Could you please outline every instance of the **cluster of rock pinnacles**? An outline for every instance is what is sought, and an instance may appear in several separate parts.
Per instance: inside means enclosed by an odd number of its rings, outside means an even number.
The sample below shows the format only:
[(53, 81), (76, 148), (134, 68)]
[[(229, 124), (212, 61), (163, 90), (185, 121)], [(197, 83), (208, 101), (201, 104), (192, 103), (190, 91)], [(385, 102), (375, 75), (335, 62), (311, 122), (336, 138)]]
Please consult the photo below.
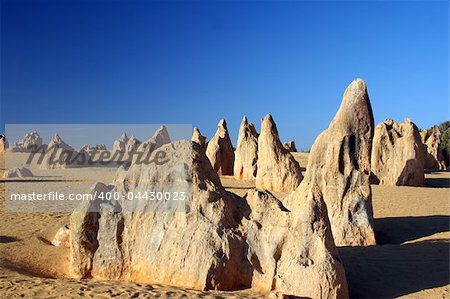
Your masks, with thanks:
[[(374, 231), (370, 180), (376, 180), (385, 184), (423, 185), (424, 150), (437, 160), (432, 143), (438, 133), (433, 131), (421, 138), (430, 140), (429, 151), (423, 148), (420, 134), (416, 126), (408, 119), (403, 125), (388, 120), (375, 128), (371, 105), (364, 80), (356, 79), (346, 88), (340, 108), (327, 129), (318, 136), (312, 147), (304, 176), (300, 166), (291, 153), (295, 144), (281, 144), (276, 125), (270, 114), (263, 118), (260, 135), (246, 117), (242, 120), (236, 150), (232, 145), (225, 120), (220, 121), (215, 136), (208, 142), (196, 127), (191, 140), (171, 142), (164, 127), (148, 143), (154, 144), (153, 149), (192, 158), (192, 178), (185, 178), (193, 183), (190, 211), (185, 213), (129, 212), (121, 210), (120, 202), (108, 205), (92, 201), (84, 202), (70, 217), (70, 271), (74, 277), (134, 281), (170, 285), (201, 290), (233, 290), (249, 288), (257, 292), (312, 298), (345, 298), (349, 296), (344, 268), (339, 258), (336, 246), (367, 246), (376, 244)], [(120, 169), (112, 185), (96, 184), (92, 190), (105, 191), (133, 192), (147, 189), (147, 179), (167, 175), (164, 166), (152, 165), (146, 166), (132, 164), (128, 169)], [(225, 190), (218, 175), (232, 175), (238, 180), (254, 180), (256, 188), (250, 190), (242, 197)], [(117, 150), (126, 151), (130, 140), (124, 135), (113, 145)], [(281, 201), (273, 194), (288, 193)], [(133, 141), (131, 146), (143, 146)], [(130, 179), (139, 183), (129, 184)], [(93, 205), (99, 205), (94, 213)]]

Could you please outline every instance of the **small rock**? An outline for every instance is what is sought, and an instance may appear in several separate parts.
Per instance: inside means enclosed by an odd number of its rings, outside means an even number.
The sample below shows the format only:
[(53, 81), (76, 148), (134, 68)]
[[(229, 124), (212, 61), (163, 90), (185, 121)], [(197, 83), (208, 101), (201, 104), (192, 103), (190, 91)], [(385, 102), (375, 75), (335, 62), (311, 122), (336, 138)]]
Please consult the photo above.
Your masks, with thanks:
[(68, 226), (66, 224), (59, 229), (55, 235), (55, 236), (51, 242), (52, 245), (59, 247), (70, 247), (70, 230)]
[(288, 151), (293, 152), (297, 152), (296, 146), (294, 141), (288, 141), (283, 144), (283, 145)]
[(4, 174), (4, 177), (7, 178), (16, 178), (16, 177), (20, 178), (25, 177), (32, 177), (34, 176), (32, 172), (27, 168), (23, 167), (18, 167), (20, 168), (15, 168), (7, 170)]

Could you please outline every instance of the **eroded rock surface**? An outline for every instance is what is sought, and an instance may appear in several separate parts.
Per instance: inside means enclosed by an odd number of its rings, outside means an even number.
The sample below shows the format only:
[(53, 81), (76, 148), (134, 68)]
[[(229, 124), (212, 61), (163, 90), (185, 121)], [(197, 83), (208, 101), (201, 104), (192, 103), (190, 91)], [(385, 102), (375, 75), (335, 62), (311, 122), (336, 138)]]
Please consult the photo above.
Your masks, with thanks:
[(373, 214), (371, 190), (369, 181), (370, 175), (370, 157), (374, 123), (371, 106), (365, 83), (362, 79), (356, 79), (346, 88), (340, 108), (328, 128), (319, 135), (313, 145), (310, 152), (306, 174), (302, 184), (318, 187), (326, 204), (332, 231), (336, 245), (341, 246), (375, 245), (375, 237), (373, 227)]
[(201, 134), (200, 130), (196, 127), (195, 126), (193, 130), (192, 141), (196, 142), (201, 145), (202, 148), (206, 148), (206, 137)]
[(78, 152), (72, 147), (63, 141), (59, 135), (55, 134), (52, 138), (47, 148), (40, 164), (41, 169), (68, 168), (75, 168), (87, 166), (90, 160), (90, 156), (87, 152), (83, 150)]
[(434, 126), (431, 130), (421, 130), (421, 139), (424, 146), (424, 168), (432, 170), (446, 170), (445, 160), (442, 154), (441, 148), (441, 132), (438, 126)]
[(35, 131), (28, 133), (20, 140), (11, 147), (11, 151), (16, 152), (35, 152), (41, 150), (43, 145), (43, 141), (40, 135)]
[(53, 239), (50, 243), (54, 246), (61, 247), (70, 247), (70, 231), (68, 226), (66, 225), (64, 225), (58, 230)]
[(24, 167), (20, 167), (11, 169), (5, 171), (4, 176), (6, 178), (15, 178), (32, 177), (34, 176), (32, 172), (28, 168)]
[[(159, 149), (168, 153), (173, 160), (164, 166), (152, 165), (132, 165), (116, 179), (114, 185), (95, 184), (90, 192), (97, 195), (114, 191), (125, 193), (142, 191), (154, 186), (155, 178), (170, 178), (166, 183), (175, 177), (188, 184), (192, 181), (192, 196), (187, 213), (168, 213), (154, 212), (149, 201), (139, 201), (131, 204), (127, 201), (103, 201), (98, 198), (93, 201), (85, 201), (70, 217), (70, 272), (76, 278), (115, 279), (165, 284), (202, 290), (234, 290), (244, 288), (252, 288), (258, 292), (316, 298), (347, 298), (348, 294), (344, 271), (337, 257), (326, 212), (326, 208), (318, 188), (298, 189), (289, 196), (290, 211), (271, 194), (262, 190), (250, 190), (244, 199), (225, 191), (200, 145), (194, 142), (181, 141), (164, 145)], [(183, 172), (178, 162), (185, 162), (192, 158), (192, 171)], [(130, 207), (136, 211), (131, 214)], [(168, 187), (157, 185), (163, 189)]]
[(1, 134), (0, 137), (0, 153), (5, 151), (5, 150), (9, 148), (9, 144), (7, 139), (5, 135), (3, 134)]
[(261, 132), (258, 141), (258, 156), (256, 182), (256, 187), (260, 189), (264, 189), (277, 192), (287, 192), (295, 190), (299, 185), (303, 177), (301, 173), (301, 169), (299, 164), (290, 153), (289, 151), (284, 148), (279, 138), (277, 127), (271, 115), (269, 114), (262, 119)]
[(118, 139), (114, 141), (113, 146), (113, 152), (125, 153), (126, 151), (126, 145), (129, 139), (125, 132), (118, 138)]
[(210, 161), (212, 165), (214, 170), (220, 175), (233, 175), (234, 163), (235, 156), (234, 151), (229, 135), (226, 122), (223, 118), (218, 124), (218, 128), (214, 136), (208, 143), (206, 151), (206, 154)]
[(386, 121), (381, 123), (376, 127), (373, 142), (371, 161), (372, 165), (371, 169), (373, 174), (373, 179), (375, 183), (402, 186), (423, 186), (424, 182), (424, 150), (419, 131), (416, 125), (409, 119), (405, 119), (404, 123), (400, 124), (388, 118)]
[[(197, 289), (219, 289), (223, 290), (238, 289), (250, 285), (252, 269), (245, 257), (245, 242), (238, 226), (241, 217), (235, 200), (224, 189), (199, 144), (186, 141), (181, 141), (164, 145), (157, 150), (168, 153), (172, 160), (163, 165), (131, 165), (129, 169), (124, 171), (111, 187), (98, 183), (93, 190), (108, 192), (114, 190), (119, 192), (134, 193), (156, 187), (163, 191), (171, 189), (167, 184), (175, 178), (177, 182), (189, 186), (192, 182), (192, 199), (184, 201), (189, 207), (189, 212), (167, 213), (153, 211), (154, 207), (162, 204), (148, 201), (131, 202), (123, 201), (114, 202), (115, 206), (110, 203), (103, 203), (99, 200), (87, 202), (76, 212), (72, 213), (70, 226), (72, 239), (70, 269), (73, 275), (78, 278), (89, 277), (100, 279), (120, 279), (172, 285)], [(184, 167), (178, 167), (190, 159), (192, 160), (192, 171)], [(166, 180), (164, 184), (154, 183), (157, 178)], [(135, 209), (134, 213), (126, 212), (131, 208)], [(87, 213), (93, 210), (98, 212)]]
[(257, 169), (258, 151), (258, 134), (253, 124), (248, 122), (247, 118), (244, 116), (240, 126), (238, 138), (236, 152), (235, 150), (234, 173), (234, 177), (239, 180), (252, 180), (256, 178)]
[(283, 146), (290, 152), (297, 152), (296, 145), (295, 147), (295, 142), (293, 141), (288, 141), (283, 144)]
[(136, 137), (132, 136), (127, 140), (125, 147), (125, 152), (130, 153), (132, 153), (136, 151), (141, 143)]
[(154, 150), (158, 149), (162, 146), (171, 142), (168, 130), (165, 126), (161, 126), (153, 135), (152, 137), (145, 141), (140, 144), (137, 149), (137, 155), (133, 156), (132, 159), (133, 163), (149, 160), (150, 157)]

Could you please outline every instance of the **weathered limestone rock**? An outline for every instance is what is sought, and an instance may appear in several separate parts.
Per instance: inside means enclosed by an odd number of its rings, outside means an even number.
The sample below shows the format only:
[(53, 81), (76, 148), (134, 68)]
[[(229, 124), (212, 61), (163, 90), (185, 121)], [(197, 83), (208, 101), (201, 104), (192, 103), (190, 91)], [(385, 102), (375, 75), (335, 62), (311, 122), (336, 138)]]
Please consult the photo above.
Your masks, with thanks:
[(284, 148), (288, 150), (290, 152), (297, 152), (296, 145), (295, 147), (295, 142), (293, 141), (288, 141), (283, 144)]
[(70, 271), (75, 278), (112, 279), (171, 285), (202, 290), (234, 290), (242, 288), (251, 288), (266, 293), (273, 291), (279, 294), (316, 298), (348, 298), (344, 271), (337, 258), (326, 213), (326, 208), (319, 194), (307, 193), (292, 195), (292, 212), (286, 209), (283, 204), (269, 193), (261, 190), (249, 190), (245, 200), (226, 192), (200, 145), (194, 142), (180, 141), (164, 145), (157, 150), (166, 152), (171, 159), (164, 165), (131, 165), (128, 170), (123, 169), (113, 185), (107, 186), (98, 182), (90, 192), (98, 194), (110, 192), (131, 193), (147, 190), (155, 178), (174, 178), (175, 173), (183, 169), (175, 167), (178, 162), (186, 163), (186, 157), (192, 157), (192, 170), (177, 175), (178, 181), (192, 182), (192, 196), (188, 213), (164, 213), (147, 210), (152, 203), (145, 201), (136, 202), (134, 213), (130, 213), (129, 201), (101, 201), (98, 196), (96, 200), (82, 202), (81, 207), (70, 216), (71, 239), (70, 260)]
[(107, 150), (107, 148), (105, 144), (98, 144), (96, 145), (95, 145), (94, 149), (99, 150)]
[(58, 134), (55, 134), (52, 138), (47, 148), (40, 164), (40, 168), (43, 169), (68, 168), (76, 168), (86, 166), (90, 160), (90, 157), (87, 151), (82, 151), (78, 152), (69, 145), (64, 142)]
[(258, 134), (253, 124), (248, 122), (246, 117), (244, 116), (240, 126), (238, 138), (236, 152), (235, 150), (234, 173), (234, 177), (239, 180), (252, 180), (256, 178), (257, 169), (258, 151)]
[(125, 147), (125, 152), (130, 153), (132, 153), (136, 151), (141, 143), (138, 139), (133, 136), (131, 136), (127, 141)]
[(220, 175), (233, 175), (234, 161), (235, 156), (234, 151), (229, 135), (227, 128), (226, 122), (223, 118), (218, 124), (218, 128), (214, 136), (208, 143), (206, 151), (206, 154), (210, 161), (212, 165), (214, 170)]
[(307, 190), (313, 190), (317, 186), (326, 204), (335, 244), (339, 246), (362, 246), (375, 244), (375, 237), (373, 229), (373, 213), (371, 191), (369, 180), (370, 176), (370, 156), (374, 122), (371, 106), (365, 83), (362, 79), (356, 79), (346, 88), (340, 108), (327, 129), (318, 136), (311, 149), (306, 173), (300, 189)]
[(51, 242), (51, 243), (53, 246), (62, 247), (70, 247), (70, 231), (68, 226), (66, 224), (59, 229)]
[(23, 167), (20, 167), (11, 169), (5, 171), (4, 176), (6, 178), (15, 178), (32, 177), (34, 176), (32, 172), (27, 168)]
[[(300, 187), (283, 200), (288, 205), (288, 209), (268, 196), (271, 204), (263, 203), (271, 208), (262, 209), (258, 216), (254, 215), (254, 201), (247, 199), (252, 210), (250, 219), (256, 219), (260, 223), (259, 230), (254, 230), (259, 226), (253, 226), (253, 230), (249, 228), (248, 238), (251, 250), (255, 252), (257, 257), (251, 260), (258, 260), (263, 271), (258, 274), (254, 272), (254, 284), (261, 282), (265, 289), (269, 286), (272, 293), (286, 295), (292, 295), (298, 298), (348, 298), (348, 291), (345, 272), (335, 247), (325, 204), (319, 187), (314, 183), (307, 181), (301, 183)], [(271, 282), (265, 273), (274, 273)], [(260, 246), (255, 246), (254, 236), (261, 241), (255, 241)], [(258, 200), (265, 196), (259, 196)]]
[[(218, 176), (213, 170), (200, 145), (186, 141), (180, 141), (164, 145), (155, 152), (163, 151), (169, 154), (170, 161), (163, 165), (131, 165), (122, 178), (116, 178), (115, 186), (96, 185), (94, 190), (107, 192), (112, 189), (121, 192), (139, 192), (147, 189), (155, 178), (173, 178), (176, 172), (183, 172), (177, 177), (179, 182), (192, 185), (192, 198), (190, 204), (190, 211), (186, 213), (172, 213), (154, 212), (146, 209), (155, 204), (148, 201), (138, 201), (135, 213), (129, 213), (129, 201), (112, 201), (118, 206), (112, 206), (111, 202), (103, 203), (99, 200), (84, 202), (82, 207), (71, 215), (71, 240), (70, 269), (74, 277), (92, 277), (96, 279), (119, 279), (172, 285), (197, 289), (219, 289), (223, 290), (236, 289), (250, 285), (252, 269), (245, 257), (245, 241), (237, 228), (240, 217), (237, 202), (221, 186)], [(192, 172), (184, 168), (171, 168), (178, 162), (183, 162), (186, 157), (192, 159)], [(94, 209), (101, 212), (88, 213)]]
[(373, 142), (371, 161), (371, 167), (374, 182), (382, 184), (404, 186), (423, 186), (424, 182), (424, 151), (418, 128), (410, 119), (406, 119), (403, 124), (399, 124), (388, 118), (385, 122), (381, 123), (376, 127)]
[(162, 146), (171, 142), (166, 126), (161, 126), (154, 134), (151, 138), (146, 141), (141, 143), (138, 147), (137, 152), (138, 155), (133, 156), (132, 159), (133, 163), (148, 160), (151, 155), (154, 151)]
[(258, 139), (258, 156), (256, 182), (256, 187), (260, 189), (265, 189), (276, 192), (287, 192), (295, 190), (298, 186), (303, 178), (299, 164), (289, 152), (289, 151), (284, 148), (279, 138), (278, 131), (272, 116), (269, 114), (262, 119), (261, 133)]
[(243, 224), (246, 226), (247, 236), (246, 240), (249, 248), (248, 258), (254, 268), (253, 272), (252, 289), (262, 293), (267, 293), (273, 290), (273, 281), (276, 274), (277, 264), (281, 256), (285, 239), (288, 235), (288, 231), (291, 224), (291, 214), (289, 210), (283, 206), (283, 204), (268, 191), (257, 189), (252, 189), (248, 191), (244, 197), (248, 205), (248, 222)]
[[(100, 212), (99, 214), (101, 201), (97, 199), (93, 201), (86, 201), (82, 202), (75, 212), (70, 215), (70, 262), (69, 269), (74, 277), (81, 278), (88, 277), (92, 271), (94, 254), (99, 246), (98, 235)], [(111, 191), (112, 187), (97, 182), (91, 189), (91, 194), (100, 193), (105, 194)], [(107, 214), (105, 211), (103, 218), (106, 218)], [(114, 204), (114, 201), (109, 202)], [(116, 228), (111, 227), (111, 230)]]
[(165, 144), (167, 144), (171, 142), (167, 129), (165, 126), (161, 126), (154, 134), (151, 138), (144, 142), (139, 145), (138, 150), (139, 152), (143, 152), (148, 151), (147, 147), (151, 147), (153, 149), (154, 149), (158, 148)]
[(126, 145), (129, 139), (126, 133), (122, 133), (122, 134), (118, 139), (114, 141), (113, 146), (113, 152), (117, 152), (124, 153), (126, 152)]
[(107, 150), (107, 148), (105, 144), (98, 144), (94, 146), (91, 146), (87, 144), (85, 144), (85, 146), (84, 144), (80, 150), (81, 151), (85, 151), (89, 152), (91, 150)]
[(206, 137), (201, 134), (200, 130), (196, 127), (195, 126), (193, 130), (192, 141), (196, 142), (200, 144), (202, 148), (206, 148)]
[(43, 141), (40, 135), (35, 131), (28, 133), (20, 140), (12, 146), (11, 151), (16, 152), (35, 152), (40, 150), (43, 145)]
[(70, 150), (74, 150), (74, 148), (63, 141), (61, 137), (57, 134), (55, 134), (52, 138), (49, 144), (48, 145), (49, 148), (53, 146), (55, 146), (63, 149)]
[(1, 134), (0, 137), (0, 153), (5, 151), (5, 150), (9, 148), (9, 144), (5, 135), (3, 134)]
[(445, 170), (446, 168), (444, 158), (442, 152), (440, 148), (441, 140), (441, 134), (440, 130), (438, 126), (434, 126), (431, 130), (421, 130), (421, 139), (424, 146), (424, 168), (432, 170)]

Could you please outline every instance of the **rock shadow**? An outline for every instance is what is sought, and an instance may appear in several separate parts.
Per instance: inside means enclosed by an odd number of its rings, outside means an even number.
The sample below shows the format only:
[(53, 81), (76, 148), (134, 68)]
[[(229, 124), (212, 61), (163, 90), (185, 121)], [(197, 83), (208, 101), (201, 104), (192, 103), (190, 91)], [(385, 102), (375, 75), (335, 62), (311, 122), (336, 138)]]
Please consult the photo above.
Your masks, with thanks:
[(450, 179), (448, 178), (426, 178), (425, 181), (425, 187), (434, 188), (450, 188)]
[(345, 268), (351, 298), (391, 298), (409, 294), (426, 289), (444, 286), (448, 284), (450, 279), (449, 272), (449, 242), (441, 240), (430, 240), (421, 242), (399, 245), (390, 245), (363, 247), (345, 247), (339, 248), (340, 256)]
[(401, 217), (392, 217), (375, 219), (374, 224), (377, 243), (378, 245), (391, 244), (401, 244), (405, 242), (432, 235), (436, 233), (450, 231), (450, 216), (440, 215), (435, 215), (433, 216)]
[(0, 244), (5, 243), (11, 243), (16, 242), (21, 240), (15, 237), (9, 236), (0, 236)]

